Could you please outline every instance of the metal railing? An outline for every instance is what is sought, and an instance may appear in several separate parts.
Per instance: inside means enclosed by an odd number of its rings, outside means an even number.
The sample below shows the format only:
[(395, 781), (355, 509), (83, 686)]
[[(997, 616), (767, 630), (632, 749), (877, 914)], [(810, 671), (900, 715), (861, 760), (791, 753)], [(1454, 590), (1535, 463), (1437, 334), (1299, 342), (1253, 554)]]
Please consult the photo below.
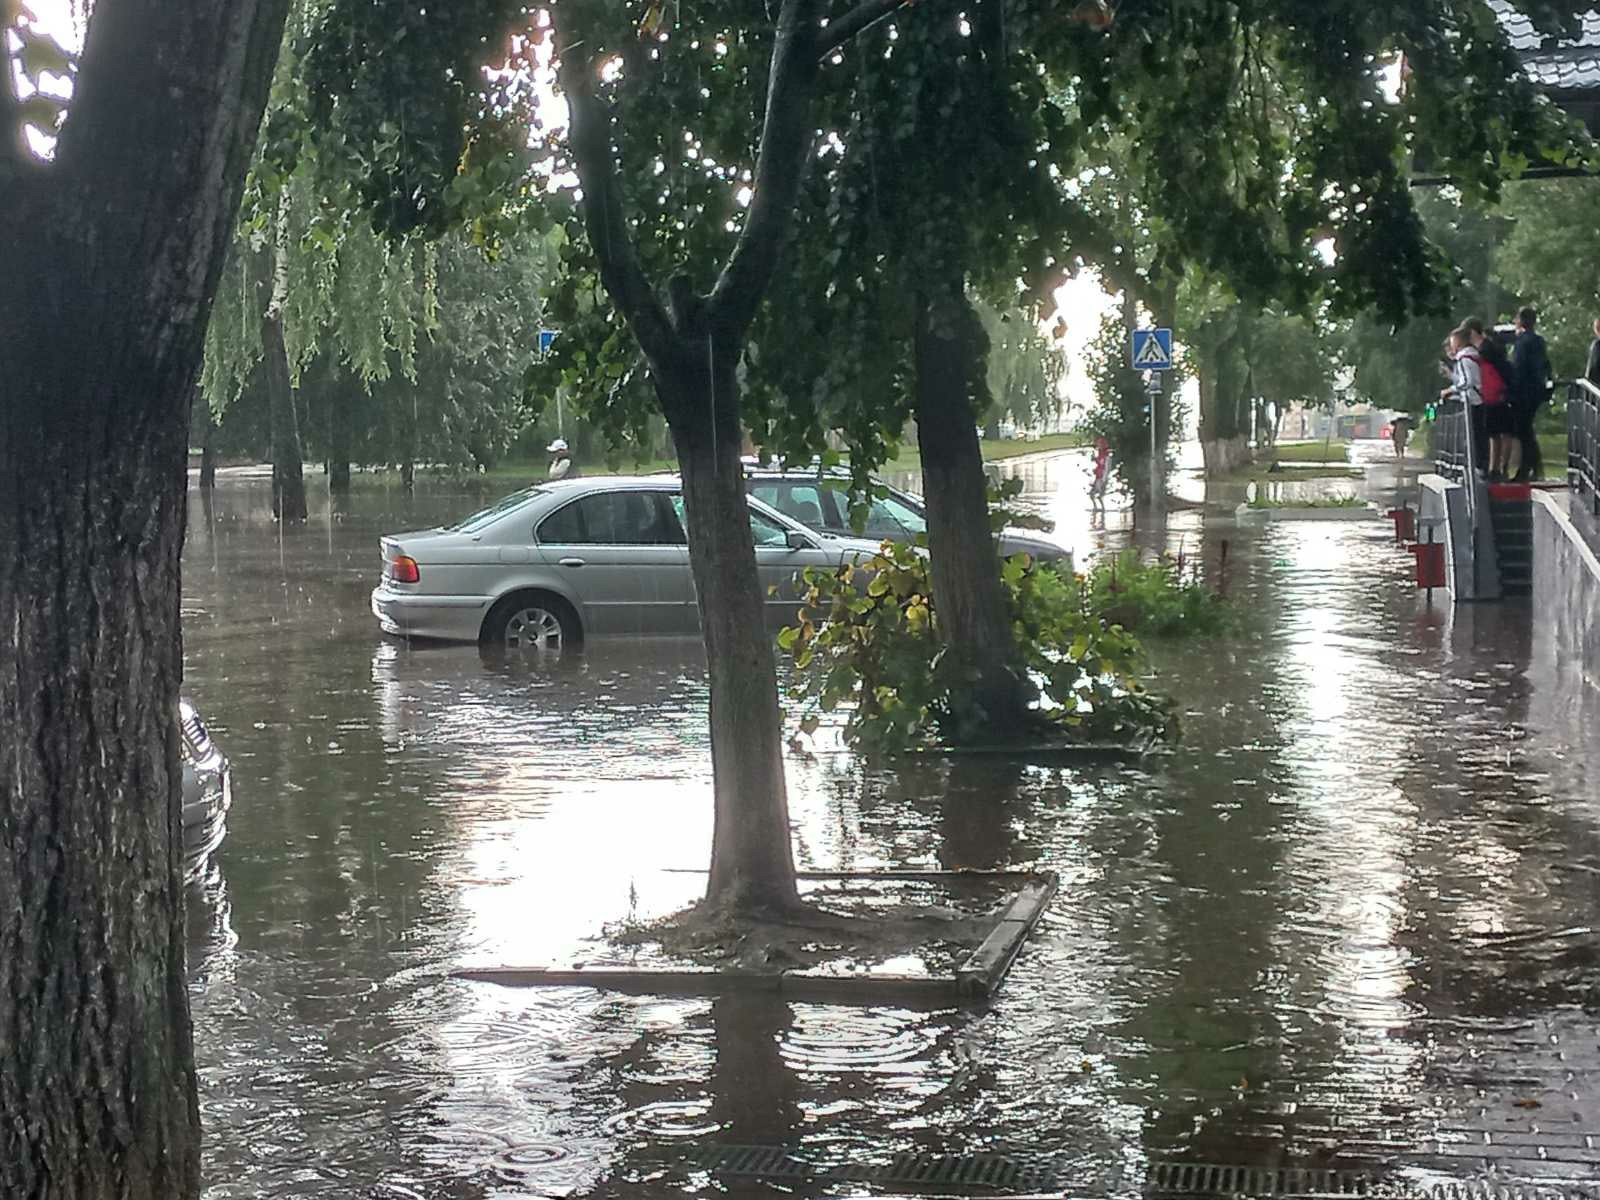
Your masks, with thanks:
[(1432, 436), (1432, 444), (1436, 470), (1441, 476), (1464, 484), (1469, 527), (1475, 543), (1479, 517), (1478, 506), (1479, 488), (1474, 477), (1478, 453), (1473, 434), (1470, 409), (1460, 401), (1452, 400), (1441, 403), (1437, 411)]
[(1574, 494), (1573, 504), (1587, 503), (1591, 513), (1600, 515), (1600, 388), (1585, 378), (1577, 378), (1569, 383), (1567, 411), (1568, 437), (1568, 478)]
[(1469, 467), (1473, 451), (1469, 423), (1464, 406), (1458, 401), (1446, 401), (1439, 404), (1431, 432), (1431, 445), (1436, 472), (1445, 478), (1460, 481)]

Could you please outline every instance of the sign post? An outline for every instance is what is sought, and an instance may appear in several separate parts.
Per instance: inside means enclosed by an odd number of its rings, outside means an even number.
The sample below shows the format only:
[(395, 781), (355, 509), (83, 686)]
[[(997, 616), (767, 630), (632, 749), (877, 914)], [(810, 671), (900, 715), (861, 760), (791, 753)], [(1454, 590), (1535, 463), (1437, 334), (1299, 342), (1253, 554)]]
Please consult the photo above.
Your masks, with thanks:
[(1173, 369), (1172, 332), (1170, 328), (1132, 329), (1130, 344), (1130, 365), (1133, 370), (1147, 372), (1146, 390), (1150, 425), (1150, 483), (1152, 508), (1158, 507), (1162, 499), (1161, 464), (1159, 453), (1158, 421), (1162, 384), (1162, 372)]
[[(537, 348), (539, 357), (542, 358), (548, 355), (559, 331), (550, 329), (541, 328), (537, 335)], [(564, 419), (561, 390), (560, 386), (556, 390), (557, 424), (558, 435), (564, 437)]]
[(1147, 395), (1150, 417), (1150, 460), (1149, 467), (1152, 511), (1159, 507), (1162, 498), (1161, 481), (1161, 462), (1158, 450), (1158, 413), (1162, 390), (1161, 370), (1152, 370), (1149, 375), (1147, 383)]

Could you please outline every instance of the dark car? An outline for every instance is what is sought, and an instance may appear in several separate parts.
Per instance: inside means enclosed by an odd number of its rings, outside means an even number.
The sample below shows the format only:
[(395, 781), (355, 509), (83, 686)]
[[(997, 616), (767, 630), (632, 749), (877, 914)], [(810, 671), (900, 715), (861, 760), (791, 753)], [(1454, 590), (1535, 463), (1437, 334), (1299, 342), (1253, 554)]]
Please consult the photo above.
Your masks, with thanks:
[[(770, 507), (819, 532), (845, 537), (863, 537), (875, 541), (911, 542), (928, 530), (922, 499), (883, 484), (886, 495), (872, 499), (864, 529), (858, 531), (851, 525), (847, 489), (849, 474), (842, 472), (820, 472), (816, 469), (781, 469), (747, 465), (746, 470), (749, 492)], [(999, 534), (999, 548), (1004, 557), (1025, 553), (1042, 562), (1058, 563), (1070, 570), (1072, 549), (1043, 532), (1008, 527)]]
[(216, 746), (193, 704), (185, 699), (179, 702), (182, 781), (184, 856), (184, 882), (195, 882), (204, 876), (213, 854), (226, 835), (226, 819), (232, 803), (231, 770), (227, 759)]

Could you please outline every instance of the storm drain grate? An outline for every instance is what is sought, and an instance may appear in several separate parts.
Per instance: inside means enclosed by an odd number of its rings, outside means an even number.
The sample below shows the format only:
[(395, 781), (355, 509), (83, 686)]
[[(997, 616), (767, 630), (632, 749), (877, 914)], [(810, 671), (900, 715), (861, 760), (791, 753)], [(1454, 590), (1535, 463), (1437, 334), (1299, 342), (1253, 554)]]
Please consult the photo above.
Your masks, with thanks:
[(1269, 1168), (1188, 1163), (1156, 1163), (1151, 1166), (1146, 1186), (1146, 1193), (1164, 1196), (1210, 1196), (1331, 1197), (1376, 1195), (1379, 1189), (1372, 1177), (1363, 1173), (1330, 1169), (1302, 1168)]
[(708, 1147), (696, 1160), (697, 1166), (722, 1176), (754, 1177), (782, 1181), (871, 1183), (889, 1185), (952, 1185), (1000, 1190), (1037, 1190), (1055, 1187), (1062, 1175), (1060, 1165), (1047, 1161), (1022, 1161), (1003, 1155), (977, 1154), (950, 1155), (901, 1153), (879, 1164), (854, 1163), (826, 1166), (801, 1159), (783, 1147), (725, 1146)]
[(1147, 1196), (1166, 1198), (1265, 1197), (1298, 1198), (1372, 1197), (1376, 1200), (1600, 1200), (1600, 1192), (1583, 1185), (1465, 1180), (1426, 1185), (1379, 1178), (1364, 1172), (1334, 1169), (1245, 1167), (1190, 1163), (1159, 1163), (1151, 1165), (1145, 1189)]
[[(1149, 1168), (1143, 1192), (1153, 1200), (1209, 1200), (1238, 1197), (1306, 1200), (1369, 1197), (1373, 1200), (1600, 1200), (1600, 1190), (1586, 1185), (1465, 1180), (1427, 1185), (1380, 1177), (1365, 1172), (1324, 1168), (1258, 1167), (1187, 1163), (1154, 1163)], [(759, 1178), (778, 1182), (865, 1183), (896, 1186), (935, 1185), (1004, 1191), (1054, 1191), (1065, 1185), (1065, 1163), (1048, 1160), (1021, 1160), (998, 1154), (898, 1154), (879, 1164), (851, 1163), (829, 1166), (805, 1160), (786, 1147), (711, 1145), (694, 1157), (694, 1165), (724, 1177)]]

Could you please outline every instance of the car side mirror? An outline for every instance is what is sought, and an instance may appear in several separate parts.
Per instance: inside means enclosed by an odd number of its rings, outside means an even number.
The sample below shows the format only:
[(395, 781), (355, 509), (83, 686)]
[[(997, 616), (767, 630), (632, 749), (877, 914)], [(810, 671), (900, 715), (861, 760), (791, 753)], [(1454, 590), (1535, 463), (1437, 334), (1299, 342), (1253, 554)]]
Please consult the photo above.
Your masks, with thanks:
[(809, 536), (799, 530), (786, 530), (785, 543), (788, 549), (793, 551), (815, 549), (815, 544)]

